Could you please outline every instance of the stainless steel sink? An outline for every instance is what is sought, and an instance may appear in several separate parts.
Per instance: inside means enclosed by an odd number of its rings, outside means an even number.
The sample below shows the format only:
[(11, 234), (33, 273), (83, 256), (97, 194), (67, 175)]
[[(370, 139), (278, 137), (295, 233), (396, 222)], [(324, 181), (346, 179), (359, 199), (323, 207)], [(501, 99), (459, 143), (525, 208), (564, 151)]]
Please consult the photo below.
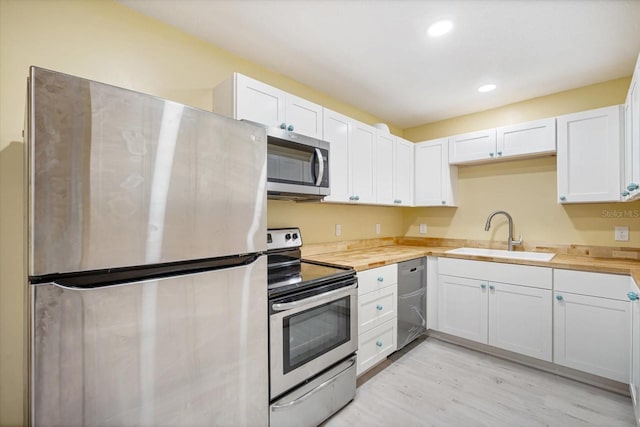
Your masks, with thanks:
[(492, 249), (462, 247), (446, 251), (446, 253), (463, 255), (476, 256), (496, 257), (497, 258), (514, 259), (534, 261), (550, 261), (556, 255), (552, 253), (531, 252), (521, 251), (512, 251)]

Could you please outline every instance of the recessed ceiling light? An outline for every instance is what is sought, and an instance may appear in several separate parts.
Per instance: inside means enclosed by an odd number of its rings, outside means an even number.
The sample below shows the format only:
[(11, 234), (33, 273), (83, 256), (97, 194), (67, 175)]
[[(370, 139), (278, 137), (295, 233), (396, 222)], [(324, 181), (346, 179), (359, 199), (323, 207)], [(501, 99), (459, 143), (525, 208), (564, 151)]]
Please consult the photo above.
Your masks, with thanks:
[(453, 23), (448, 20), (441, 20), (443, 21), (438, 21), (434, 23), (429, 27), (427, 31), (429, 35), (435, 37), (443, 35), (449, 32), (453, 27)]
[(488, 92), (492, 91), (496, 89), (496, 85), (494, 84), (485, 84), (487, 85), (480, 86), (477, 90), (480, 92)]

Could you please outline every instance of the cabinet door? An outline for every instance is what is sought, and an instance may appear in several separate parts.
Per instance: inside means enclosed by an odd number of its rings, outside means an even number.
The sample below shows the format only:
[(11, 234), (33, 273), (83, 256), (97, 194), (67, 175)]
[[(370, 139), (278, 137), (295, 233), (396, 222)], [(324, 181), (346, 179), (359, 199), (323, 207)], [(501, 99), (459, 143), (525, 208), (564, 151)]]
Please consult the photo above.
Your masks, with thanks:
[(348, 202), (350, 194), (349, 189), (349, 145), (351, 137), (351, 132), (352, 122), (350, 118), (330, 110), (324, 108), (323, 115), (323, 139), (330, 143), (329, 173), (330, 195), (325, 197), (325, 201), (338, 202)]
[(415, 166), (414, 170), (415, 182), (415, 195), (414, 202), (415, 206), (456, 206), (455, 193), (455, 188), (457, 177), (457, 166), (449, 166), (449, 161), (448, 142), (446, 138), (423, 142), (415, 144)]
[(475, 162), (494, 158), (496, 155), (496, 129), (489, 129), (487, 130), (474, 132), (453, 136), (449, 138), (449, 162), (452, 164), (458, 164)]
[(294, 132), (320, 139), (322, 136), (322, 106), (290, 94), (287, 94), (285, 101), (285, 121), (288, 127)]
[(375, 203), (375, 197), (374, 153), (376, 140), (376, 129), (370, 126), (355, 121), (352, 126), (352, 136), (351, 143), (349, 147), (349, 168), (351, 193), (350, 200), (361, 203)]
[(551, 290), (491, 282), (489, 286), (489, 327), (488, 344), (494, 346), (550, 362), (552, 358), (552, 294)]
[(460, 337), (487, 344), (488, 319), (487, 283), (480, 280), (470, 279), (444, 275), (440, 275), (438, 286), (438, 330)]
[(390, 205), (394, 203), (393, 185), (394, 177), (394, 161), (393, 157), (395, 141), (395, 136), (377, 131), (375, 158), (376, 165), (375, 170), (376, 188), (375, 192), (376, 196), (376, 202), (379, 204), (386, 204)]
[(394, 204), (405, 206), (413, 206), (414, 182), (414, 143), (396, 137), (394, 148), (394, 177), (393, 181), (394, 189)]
[(629, 192), (631, 197), (635, 199), (640, 197), (640, 82), (640, 71), (636, 71), (635, 75), (630, 88), (627, 101), (627, 120), (626, 127), (629, 134), (624, 136), (629, 139), (626, 142), (628, 146), (628, 153), (625, 153), (630, 157), (626, 163), (630, 169), (628, 176), (628, 180), (624, 180), (625, 190)]
[(546, 119), (497, 128), (497, 145), (496, 155), (498, 158), (503, 157), (518, 157), (539, 154), (556, 152), (556, 128), (555, 117)]
[(621, 128), (622, 106), (607, 107), (558, 117), (558, 140), (557, 163), (558, 197), (560, 203), (583, 202), (605, 202), (621, 200), (620, 190), (622, 181), (621, 172), (621, 155), (622, 137)]
[(587, 372), (607, 378), (625, 383), (629, 381), (631, 306), (629, 301), (618, 300), (567, 293), (555, 292), (554, 305), (554, 363)]
[[(631, 301), (632, 322), (631, 329), (631, 352), (630, 375), (630, 391), (635, 414), (636, 424), (640, 425), (640, 300)], [(631, 278), (632, 285), (635, 293), (639, 294), (639, 292), (635, 283)]]
[(236, 74), (236, 101), (235, 99), (236, 111), (235, 118), (239, 120), (244, 119), (271, 126), (279, 126), (285, 122), (285, 103), (286, 93), (276, 88), (248, 77), (240, 74)]

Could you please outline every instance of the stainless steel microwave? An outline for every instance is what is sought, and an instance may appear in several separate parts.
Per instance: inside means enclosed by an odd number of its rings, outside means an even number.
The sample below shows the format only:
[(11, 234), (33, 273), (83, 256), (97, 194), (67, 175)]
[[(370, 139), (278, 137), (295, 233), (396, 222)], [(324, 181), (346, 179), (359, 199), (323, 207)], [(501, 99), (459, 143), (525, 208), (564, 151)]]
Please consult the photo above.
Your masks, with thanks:
[(307, 200), (319, 200), (330, 194), (329, 175), (329, 143), (318, 139), (294, 133), (283, 129), (267, 127), (267, 183), (268, 197), (274, 199), (281, 199), (302, 201)]

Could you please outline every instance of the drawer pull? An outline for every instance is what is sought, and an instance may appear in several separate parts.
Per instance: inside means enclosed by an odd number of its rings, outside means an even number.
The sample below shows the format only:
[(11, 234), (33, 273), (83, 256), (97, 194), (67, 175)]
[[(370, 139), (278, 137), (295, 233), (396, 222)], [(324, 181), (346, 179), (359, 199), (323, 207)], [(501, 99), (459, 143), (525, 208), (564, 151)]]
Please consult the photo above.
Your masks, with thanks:
[(384, 280), (385, 279), (381, 276), (380, 275), (377, 279), (378, 282), (383, 282)]
[(563, 296), (561, 295), (556, 295), (556, 299), (559, 301), (563, 301)]
[(376, 308), (379, 312), (380, 311), (383, 309), (383, 306), (379, 304), (376, 306)]
[(479, 286), (483, 289), (486, 289), (486, 284), (482, 283), (484, 284), (482, 284)]
[(490, 290), (495, 290), (495, 286), (493, 285), (491, 285), (489, 286)]
[(635, 292), (629, 292), (627, 295), (629, 299), (629, 300), (634, 301), (638, 300), (639, 298), (637, 293)]
[(383, 343), (381, 341), (377, 341), (376, 344), (376, 346), (380, 348), (381, 346), (382, 348)]

